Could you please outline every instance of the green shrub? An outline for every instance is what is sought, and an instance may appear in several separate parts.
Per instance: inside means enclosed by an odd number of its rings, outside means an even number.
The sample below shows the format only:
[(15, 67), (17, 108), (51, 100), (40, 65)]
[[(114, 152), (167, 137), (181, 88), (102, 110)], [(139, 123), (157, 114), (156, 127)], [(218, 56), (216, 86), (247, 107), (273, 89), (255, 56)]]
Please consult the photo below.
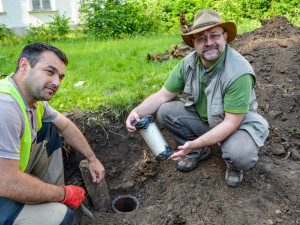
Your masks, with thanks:
[(183, 11), (184, 11), (186, 19), (188, 23), (193, 23), (193, 20), (195, 15), (199, 10), (212, 7), (213, 0), (179, 0), (175, 1), (168, 1), (167, 6), (166, 4), (165, 12), (170, 14), (171, 18), (171, 21), (175, 21), (177, 22), (176, 26), (180, 25), (179, 24), (179, 13)]
[(42, 24), (35, 26), (34, 26), (31, 24), (30, 24), (28, 29), (27, 30), (27, 34), (26, 39), (28, 43), (39, 42), (43, 42), (48, 43), (53, 40), (56, 40), (54, 39), (56, 38), (51, 36), (49, 31), (46, 25)]
[(94, 37), (99, 38), (106, 38), (108, 37), (121, 38), (135, 34), (142, 34), (149, 33), (157, 29), (161, 21), (157, 19), (157, 12), (152, 9), (150, 10), (147, 3), (142, 1), (141, 2), (131, 1), (123, 1), (113, 0), (109, 1), (103, 0), (94, 0), (96, 1), (85, 3), (83, 6), (82, 11), (82, 15), (83, 25), (87, 28), (87, 32), (91, 33)]
[(272, 0), (250, 0), (252, 1), (246, 0), (242, 0), (241, 3), (241, 7), (242, 5), (244, 12), (245, 10), (245, 15), (242, 17), (254, 19), (258, 19), (260, 20), (264, 18), (264, 16), (271, 6)]
[(273, 0), (270, 9), (264, 14), (265, 18), (271, 18), (277, 15), (285, 15), (291, 23), (296, 24), (294, 25), (300, 26), (300, 5), (298, 0)]
[(295, 24), (299, 24), (300, 20), (300, 15), (299, 17), (300, 11), (299, 0), (234, 0), (236, 1), (228, 0), (218, 0), (213, 2), (213, 9), (219, 11), (222, 16), (223, 20), (232, 20), (238, 23), (246, 19), (257, 20), (273, 18), (277, 15), (283, 15), (287, 17), (289, 21)]
[(15, 35), (11, 29), (7, 28), (8, 27), (4, 24), (0, 24), (0, 43), (8, 44), (13, 43), (14, 39), (15, 39)]
[(239, 22), (239, 20), (243, 18), (244, 15), (245, 17), (245, 12), (243, 11), (241, 3), (233, 2), (230, 0), (218, 0), (213, 3), (213, 9), (214, 9), (219, 12), (221, 16), (223, 21), (232, 21)]
[(277, 15), (284, 15), (292, 22), (296, 24), (300, 22), (299, 11), (299, 1), (295, 0), (124, 0), (94, 0), (84, 4), (83, 9), (83, 24), (91, 35), (96, 38), (111, 37), (122, 38), (129, 35), (138, 34), (169, 33), (176, 33), (180, 32), (179, 26), (180, 22), (179, 13), (184, 11), (187, 23), (192, 23), (196, 12), (205, 8), (211, 8), (216, 10), (221, 14), (223, 21), (233, 21), (239, 24), (243, 24), (250, 20), (255, 21), (255, 26), (259, 20), (273, 17)]
[(26, 39), (28, 43), (37, 42), (44, 42), (48, 43), (53, 41), (66, 39), (67, 35), (70, 31), (70, 29), (68, 25), (70, 18), (66, 18), (65, 15), (59, 16), (61, 15), (57, 15), (52, 17), (54, 21), (43, 24), (41, 24), (36, 26), (30, 25), (28, 29), (27, 30), (27, 35)]
[(57, 35), (61, 37), (65, 37), (70, 31), (69, 23), (70, 19), (71, 18), (65, 18), (67, 17), (63, 14), (64, 15), (56, 15), (51, 18), (53, 18), (53, 22), (50, 22), (48, 23), (49, 29), (52, 34), (53, 35)]

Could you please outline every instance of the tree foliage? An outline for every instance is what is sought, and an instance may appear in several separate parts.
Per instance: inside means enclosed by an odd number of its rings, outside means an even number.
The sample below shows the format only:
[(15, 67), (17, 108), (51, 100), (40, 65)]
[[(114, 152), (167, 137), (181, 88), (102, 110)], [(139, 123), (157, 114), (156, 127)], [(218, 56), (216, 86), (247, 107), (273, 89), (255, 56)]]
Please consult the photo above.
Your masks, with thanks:
[(217, 10), (225, 21), (230, 20), (238, 23), (242, 23), (249, 19), (254, 20), (259, 20), (273, 17), (277, 15), (286, 15), (291, 22), (299, 22), (299, 1), (295, 0), (91, 0), (83, 4), (83, 24), (87, 29), (88, 32), (98, 37), (116, 37), (120, 38), (137, 33), (142, 34), (156, 32), (169, 32), (173, 30), (179, 31), (179, 12), (184, 11), (188, 23), (193, 23), (193, 18), (196, 12), (205, 8), (211, 8)]
[[(34, 42), (38, 41), (49, 42), (64, 39), (71, 37), (77, 38), (100, 39), (112, 37), (115, 38), (121, 38), (138, 34), (169, 33), (176, 33), (180, 32), (179, 24), (180, 20), (179, 13), (183, 11), (189, 24), (193, 23), (193, 18), (197, 11), (206, 8), (216, 9), (221, 14), (223, 21), (233, 21), (240, 25), (249, 25), (246, 30), (250, 30), (254, 25), (259, 27), (259, 20), (271, 18), (277, 15), (284, 15), (293, 23), (298, 26), (300, 25), (300, 11), (299, 0), (83, 0), (81, 10), (82, 26), (75, 31), (70, 31), (69, 24), (70, 18), (66, 18), (65, 15), (57, 15), (52, 17), (53, 21), (37, 26), (30, 26), (27, 31), (28, 35), (23, 41)], [(0, 23), (0, 43), (12, 45), (18, 41), (13, 32), (4, 25)], [(84, 33), (80, 30), (83, 28)]]

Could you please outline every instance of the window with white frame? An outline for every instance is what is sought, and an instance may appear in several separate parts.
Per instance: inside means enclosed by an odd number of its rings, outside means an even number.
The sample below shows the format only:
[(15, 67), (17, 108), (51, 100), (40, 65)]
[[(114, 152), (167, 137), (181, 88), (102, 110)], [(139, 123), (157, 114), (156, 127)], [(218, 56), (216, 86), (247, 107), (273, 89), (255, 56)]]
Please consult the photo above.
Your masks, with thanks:
[(2, 0), (0, 0), (0, 12), (4, 12), (2, 2)]
[(32, 0), (32, 9), (35, 10), (51, 10), (51, 7), (50, 0)]

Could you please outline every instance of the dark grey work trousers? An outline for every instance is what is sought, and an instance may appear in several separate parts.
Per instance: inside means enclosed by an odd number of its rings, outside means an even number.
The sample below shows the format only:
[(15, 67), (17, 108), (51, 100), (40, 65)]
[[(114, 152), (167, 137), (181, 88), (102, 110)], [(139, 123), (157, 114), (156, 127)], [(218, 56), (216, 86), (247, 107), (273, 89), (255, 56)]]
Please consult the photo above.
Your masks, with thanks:
[[(178, 145), (183, 145), (187, 141), (191, 141), (197, 139), (197, 138), (210, 130), (208, 123), (202, 121), (197, 112), (188, 110), (184, 107), (184, 103), (180, 101), (173, 101), (162, 104), (157, 113), (157, 118), (159, 122), (164, 128), (168, 130)], [(258, 159), (258, 147), (249, 133), (245, 130), (238, 130), (219, 144), (221, 146), (222, 156), (229, 168), (241, 170), (247, 170), (254, 167)], [(199, 156), (201, 149), (197, 149), (186, 156), (189, 158), (196, 158)]]

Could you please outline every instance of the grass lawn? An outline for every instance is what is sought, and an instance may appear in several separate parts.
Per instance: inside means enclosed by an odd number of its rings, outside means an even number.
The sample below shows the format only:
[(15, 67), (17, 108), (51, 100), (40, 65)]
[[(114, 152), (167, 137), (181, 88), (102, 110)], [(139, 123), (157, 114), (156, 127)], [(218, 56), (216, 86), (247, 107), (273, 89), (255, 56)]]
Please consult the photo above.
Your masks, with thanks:
[[(181, 39), (178, 34), (173, 36), (163, 36), (143, 37), (129, 38), (121, 40), (99, 41), (64, 41), (51, 44), (65, 52), (68, 57), (69, 61), (66, 72), (66, 76), (62, 82), (60, 89), (54, 97), (49, 103), (55, 108), (61, 112), (66, 112), (71, 110), (75, 104), (79, 109), (84, 111), (99, 110), (104, 110), (108, 107), (115, 112), (119, 111), (130, 110), (134, 104), (140, 101), (152, 93), (160, 89), (172, 70), (179, 60), (173, 59), (160, 63), (147, 60), (147, 53), (151, 54), (162, 53), (171, 49), (171, 45), (176, 44), (181, 44)], [(0, 46), (0, 74), (9, 74), (15, 70), (17, 58), (24, 46), (21, 45), (17, 46)], [(84, 85), (76, 87), (73, 85), (80, 81), (85, 81)]]

